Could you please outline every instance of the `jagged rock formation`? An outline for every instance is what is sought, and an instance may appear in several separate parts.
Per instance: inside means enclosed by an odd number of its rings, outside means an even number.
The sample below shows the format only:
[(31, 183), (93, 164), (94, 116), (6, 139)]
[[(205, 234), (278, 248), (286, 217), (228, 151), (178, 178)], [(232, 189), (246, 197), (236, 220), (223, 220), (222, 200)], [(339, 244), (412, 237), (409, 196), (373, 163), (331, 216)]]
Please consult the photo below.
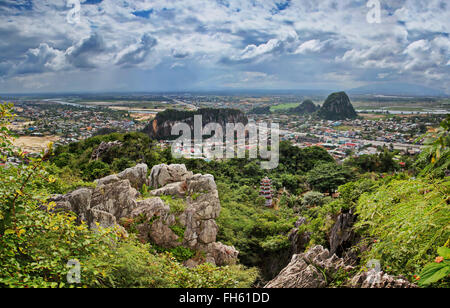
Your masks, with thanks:
[(339, 92), (330, 94), (318, 112), (318, 116), (323, 119), (330, 120), (336, 120), (353, 119), (357, 117), (357, 114), (352, 105), (349, 98), (345, 92)]
[(320, 108), (314, 104), (313, 101), (308, 99), (309, 100), (304, 100), (301, 104), (294, 108), (289, 109), (289, 113), (294, 114), (300, 115), (313, 113), (317, 111)]
[[(237, 261), (238, 252), (235, 248), (216, 242), (216, 237), (218, 230), (215, 220), (220, 212), (220, 203), (215, 182), (212, 175), (191, 174), (184, 165), (159, 165), (152, 168), (151, 175), (147, 179), (147, 165), (141, 164), (115, 175), (111, 175), (96, 181), (97, 185), (95, 189), (83, 188), (65, 195), (53, 196), (50, 200), (56, 203), (56, 209), (73, 211), (78, 216), (78, 222), (85, 221), (93, 230), (99, 225), (103, 227), (108, 227), (120, 224), (126, 228), (133, 225), (141, 241), (153, 243), (164, 248), (171, 248), (182, 246), (204, 253), (204, 260), (190, 260), (189, 265), (193, 266), (205, 261), (218, 265), (230, 264)], [(145, 184), (151, 184), (159, 188), (150, 192), (151, 198), (141, 199), (138, 190)], [(163, 202), (162, 196), (166, 197)]]
[(319, 268), (327, 275), (337, 272), (339, 268), (343, 268), (345, 270), (349, 270), (352, 268), (346, 266), (343, 261), (335, 255), (330, 255), (329, 251), (321, 246), (316, 246), (304, 253), (293, 255), (290, 263), (280, 272), (278, 276), (268, 283), (264, 288), (322, 288), (327, 286), (327, 282), (326, 278)]
[(301, 232), (299, 231), (299, 227), (307, 223), (306, 219), (303, 217), (299, 217), (296, 222), (294, 228), (290, 231), (289, 235), (289, 239), (291, 243), (291, 254), (297, 254), (302, 252), (305, 250), (306, 246), (309, 242), (310, 238), (310, 233), (306, 232)]
[(339, 214), (328, 236), (329, 240), (330, 248), (330, 253), (333, 254), (335, 253), (339, 255), (342, 255), (346, 249), (352, 246), (355, 235), (352, 228), (356, 218), (351, 211), (348, 213), (343, 213)]
[(162, 139), (169, 139), (177, 136), (172, 136), (171, 131), (172, 127), (177, 123), (180, 122), (188, 124), (193, 132), (194, 126), (194, 115), (202, 115), (202, 124), (203, 126), (209, 123), (217, 123), (221, 125), (225, 128), (227, 123), (241, 123), (245, 125), (248, 123), (248, 119), (240, 110), (232, 109), (219, 109), (205, 108), (194, 111), (171, 110), (169, 109), (159, 113), (156, 115), (155, 119), (144, 128), (143, 132), (148, 134), (151, 138)]
[(118, 174), (111, 175), (95, 181), (96, 185), (105, 185), (127, 179), (134, 188), (140, 190), (144, 184), (148, 185), (147, 174), (148, 168), (146, 164), (139, 164), (134, 167), (127, 169)]
[(102, 141), (98, 147), (93, 151), (91, 156), (91, 160), (98, 160), (103, 154), (107, 152), (112, 148), (116, 146), (120, 146), (123, 144), (119, 141), (110, 142), (106, 142)]
[(417, 288), (417, 286), (411, 283), (404, 279), (400, 278), (396, 278), (387, 274), (382, 272), (383, 271), (378, 272), (374, 269), (370, 269), (370, 270), (366, 272), (362, 272), (353, 277), (350, 283), (350, 287), (369, 288)]
[[(345, 264), (344, 260), (331, 253), (326, 249), (319, 245), (303, 253), (293, 255), (290, 263), (272, 280), (266, 284), (265, 288), (323, 288), (329, 286), (330, 277), (334, 277), (339, 271), (349, 274), (355, 268)], [(365, 288), (369, 287), (374, 288), (388, 287), (405, 288), (416, 287), (403, 279), (393, 277), (382, 272), (376, 272), (373, 268), (371, 271), (359, 273), (350, 280), (349, 287)]]
[(192, 177), (193, 174), (186, 169), (185, 165), (178, 164), (174, 164), (170, 165), (170, 167), (165, 164), (161, 164), (153, 167), (150, 174), (149, 183), (150, 187), (157, 188), (164, 186), (167, 184), (179, 182), (184, 181), (188, 178)]

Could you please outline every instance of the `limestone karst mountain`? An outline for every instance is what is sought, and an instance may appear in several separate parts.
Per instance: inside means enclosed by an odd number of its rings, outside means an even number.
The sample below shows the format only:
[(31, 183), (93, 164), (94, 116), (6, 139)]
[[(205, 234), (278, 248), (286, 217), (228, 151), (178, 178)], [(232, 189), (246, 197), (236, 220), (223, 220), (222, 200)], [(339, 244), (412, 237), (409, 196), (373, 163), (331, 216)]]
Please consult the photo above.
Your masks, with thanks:
[(314, 104), (312, 100), (309, 99), (305, 100), (304, 100), (301, 104), (294, 108), (291, 108), (288, 113), (301, 115), (305, 114), (308, 114), (316, 112), (319, 108), (319, 107)]
[(209, 108), (203, 108), (195, 111), (186, 111), (169, 109), (159, 113), (156, 116), (144, 129), (144, 133), (148, 134), (151, 138), (162, 139), (169, 139), (173, 137), (171, 133), (172, 127), (179, 122), (186, 123), (190, 127), (192, 132), (194, 129), (194, 116), (199, 114), (202, 118), (202, 124), (203, 126), (209, 123), (217, 123), (224, 127), (225, 127), (227, 123), (241, 123), (246, 125), (249, 121), (242, 111), (235, 109), (227, 109), (219, 108), (215, 109)]
[[(97, 188), (82, 188), (67, 194), (53, 196), (51, 200), (56, 203), (56, 209), (73, 211), (78, 217), (78, 222), (84, 221), (94, 230), (97, 226), (108, 227), (119, 225), (126, 227), (132, 225), (137, 232), (138, 238), (143, 242), (149, 242), (168, 249), (182, 246), (197, 251), (202, 252), (203, 258), (190, 259), (184, 263), (188, 266), (194, 266), (205, 261), (218, 265), (233, 264), (237, 261), (238, 252), (234, 247), (228, 246), (216, 241), (218, 227), (215, 220), (219, 215), (221, 207), (216, 184), (212, 175), (193, 174), (186, 169), (185, 165), (158, 165), (153, 167), (148, 179), (147, 174), (148, 168), (146, 164), (140, 164), (116, 175), (112, 175), (96, 180)], [(141, 189), (144, 185), (156, 188), (150, 191), (148, 196), (142, 196), (137, 189)]]
[(357, 114), (351, 103), (349, 98), (345, 92), (337, 92), (329, 95), (322, 106), (318, 112), (318, 116), (323, 119), (330, 120), (336, 120), (353, 119), (357, 117)]

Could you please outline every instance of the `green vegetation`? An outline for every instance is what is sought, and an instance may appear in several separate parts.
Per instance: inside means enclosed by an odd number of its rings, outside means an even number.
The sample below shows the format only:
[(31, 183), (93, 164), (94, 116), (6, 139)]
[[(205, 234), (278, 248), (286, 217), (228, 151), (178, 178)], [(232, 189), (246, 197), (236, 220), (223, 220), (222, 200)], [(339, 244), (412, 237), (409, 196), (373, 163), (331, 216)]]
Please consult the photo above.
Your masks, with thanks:
[(419, 276), (416, 277), (420, 280), (419, 284), (423, 286), (429, 285), (437, 282), (447, 277), (450, 273), (450, 248), (442, 246), (444, 247), (438, 247), (437, 251), (439, 255), (433, 262), (426, 265), (423, 269)]
[(286, 111), (292, 108), (294, 108), (300, 105), (300, 103), (285, 103), (283, 104), (275, 105), (270, 107), (270, 111), (273, 112), (282, 111)]
[(441, 123), (441, 127), (434, 133), (427, 134), (426, 147), (424, 151), (419, 156), (414, 166), (420, 171), (420, 176), (440, 177), (444, 177), (446, 172), (450, 171), (450, 115), (447, 115), (447, 118)]
[[(356, 157), (351, 157), (345, 160), (344, 165), (348, 167), (353, 168), (359, 173), (372, 172), (385, 173), (400, 170), (400, 165), (394, 160), (395, 152), (389, 152), (386, 148), (384, 151), (378, 154), (370, 155), (363, 155)], [(409, 160), (406, 156), (404, 159), (405, 163)], [(410, 167), (405, 165), (405, 169), (406, 168)]]
[[(148, 136), (142, 133), (127, 133), (123, 134), (117, 133), (107, 135), (97, 136), (76, 143), (72, 143), (66, 146), (58, 147), (55, 151), (55, 156), (50, 160), (58, 167), (64, 169), (66, 173), (77, 176), (86, 181), (92, 181), (96, 179), (113, 173), (117, 173), (138, 163), (145, 163), (150, 167), (159, 163), (166, 162), (169, 155), (170, 157), (170, 149), (168, 152), (160, 149), (154, 144)], [(113, 142), (118, 140), (123, 145), (118, 145), (101, 154), (98, 160), (91, 160), (91, 156), (94, 149), (97, 149), (101, 142)]]
[(186, 204), (184, 199), (174, 196), (165, 196), (163, 195), (158, 197), (165, 202), (165, 203), (169, 205), (171, 213), (175, 214), (180, 213), (182, 213), (185, 209)]
[[(51, 146), (37, 158), (26, 157), (21, 150), (12, 146), (7, 125), (12, 118), (10, 106), (0, 103), (0, 162), (6, 162), (7, 157), (21, 158), (22, 164), (0, 165), (0, 287), (252, 287), (257, 279), (267, 280), (275, 275), (270, 269), (289, 261), (291, 245), (288, 236), (299, 216), (305, 218), (306, 223), (298, 227), (298, 233), (307, 232), (310, 238), (306, 248), (319, 244), (329, 248), (330, 232), (339, 214), (353, 214), (357, 223), (353, 224), (354, 239), (346, 248), (356, 255), (357, 270), (361, 270), (370, 259), (380, 260), (383, 271), (393, 275), (401, 275), (420, 286), (449, 287), (450, 204), (449, 157), (449, 116), (437, 132), (427, 135), (427, 147), (417, 159), (400, 157), (397, 152), (386, 150), (378, 155), (365, 155), (350, 159), (340, 165), (323, 149), (315, 147), (301, 149), (286, 142), (280, 142), (280, 164), (275, 170), (262, 170), (257, 159), (233, 159), (209, 162), (192, 159), (174, 159), (168, 149), (162, 151), (147, 135), (140, 133), (112, 134), (93, 137), (80, 142), (57, 148), (53, 156)], [(205, 260), (205, 255), (182, 246), (166, 249), (153, 245), (140, 243), (136, 236), (136, 226), (148, 220), (144, 216), (120, 221), (130, 235), (126, 238), (119, 227), (92, 232), (85, 224), (78, 225), (74, 214), (57, 211), (52, 203), (46, 201), (51, 194), (67, 192), (82, 186), (93, 187), (92, 179), (120, 171), (141, 162), (147, 163), (149, 167), (162, 163), (184, 163), (189, 170), (195, 173), (212, 174), (215, 178), (221, 204), (221, 212), (216, 221), (219, 227), (218, 240), (239, 250), (239, 265), (219, 267), (206, 263), (191, 269), (181, 264), (188, 259)], [(260, 180), (266, 176), (271, 178), (275, 196), (273, 209), (264, 206), (265, 199), (259, 195)], [(76, 260), (81, 263), (82, 283), (69, 285), (66, 280), (68, 260)], [(173, 214), (184, 212), (186, 204), (183, 197), (161, 196)], [(100, 155), (98, 160), (91, 160), (92, 153), (101, 142), (119, 141), (122, 145), (114, 147)], [(352, 273), (338, 272), (327, 276), (331, 285), (337, 287), (344, 286)], [(183, 242), (185, 228), (177, 221), (170, 228)], [(149, 188), (144, 185), (141, 190), (142, 198), (150, 198)], [(194, 200), (202, 197), (200, 192), (185, 197)], [(332, 198), (325, 193), (338, 191)], [(155, 216), (149, 224), (160, 218)]]
[(311, 187), (322, 192), (327, 192), (331, 193), (335, 191), (339, 186), (348, 182), (352, 179), (351, 171), (342, 166), (339, 166), (334, 163), (327, 163), (318, 165), (308, 172), (306, 176), (307, 180)]
[(393, 180), (379, 187), (376, 191), (362, 195), (356, 207), (359, 220), (355, 226), (357, 231), (363, 236), (364, 240), (371, 244), (371, 249), (362, 255), (364, 260), (377, 259), (384, 264), (389, 264), (389, 272), (395, 274), (401, 274), (409, 278), (418, 273), (425, 264), (430, 261), (437, 247), (444, 245), (450, 237), (450, 230), (449, 226), (450, 216), (449, 198), (450, 192), (450, 181), (438, 180), (416, 179), (397, 180)]
[(258, 204), (258, 190), (252, 187), (246, 186), (242, 186), (237, 189), (232, 189), (230, 185), (223, 183), (219, 183), (218, 186), (222, 208), (221, 213), (217, 221), (219, 226), (218, 240), (225, 244), (235, 246), (240, 252), (239, 258), (242, 263), (249, 266), (261, 265), (263, 261), (265, 253), (279, 251), (290, 245), (287, 236), (293, 225), (296, 220), (296, 216), (293, 210), (286, 205), (280, 205), (279, 210), (275, 211)]

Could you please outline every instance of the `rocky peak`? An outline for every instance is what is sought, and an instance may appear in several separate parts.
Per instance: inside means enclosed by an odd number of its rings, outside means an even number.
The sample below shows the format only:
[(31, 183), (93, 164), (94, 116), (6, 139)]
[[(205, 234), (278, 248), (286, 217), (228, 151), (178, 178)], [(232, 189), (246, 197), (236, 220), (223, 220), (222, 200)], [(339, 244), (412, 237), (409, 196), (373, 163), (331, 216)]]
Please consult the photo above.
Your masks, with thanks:
[(318, 112), (319, 117), (328, 120), (337, 120), (352, 119), (357, 117), (357, 114), (352, 105), (349, 98), (345, 92), (337, 92), (329, 95), (322, 106)]

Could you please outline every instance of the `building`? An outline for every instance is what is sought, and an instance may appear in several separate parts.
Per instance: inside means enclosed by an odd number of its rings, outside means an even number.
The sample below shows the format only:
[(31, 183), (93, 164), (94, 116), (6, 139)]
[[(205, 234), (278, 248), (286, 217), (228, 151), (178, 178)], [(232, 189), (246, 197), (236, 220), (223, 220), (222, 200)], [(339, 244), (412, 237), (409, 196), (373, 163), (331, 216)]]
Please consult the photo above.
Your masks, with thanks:
[(262, 196), (266, 199), (265, 206), (268, 207), (272, 207), (272, 201), (273, 197), (271, 180), (267, 177), (266, 177), (261, 180), (260, 192), (260, 196)]

